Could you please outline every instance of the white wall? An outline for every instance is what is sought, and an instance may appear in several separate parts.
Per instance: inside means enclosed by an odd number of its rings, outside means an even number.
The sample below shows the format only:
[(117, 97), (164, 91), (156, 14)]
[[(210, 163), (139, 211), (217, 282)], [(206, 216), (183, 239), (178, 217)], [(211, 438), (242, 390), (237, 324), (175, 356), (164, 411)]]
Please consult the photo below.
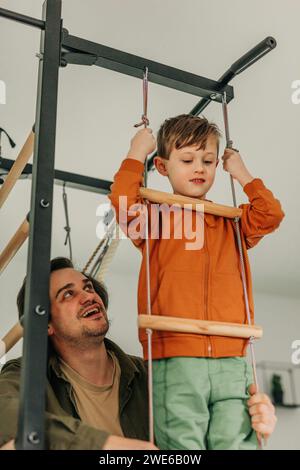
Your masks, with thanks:
[[(293, 342), (300, 339), (300, 318), (299, 314), (300, 306), (300, 302), (299, 298), (284, 297), (274, 294), (272, 295), (256, 292), (255, 299), (256, 323), (263, 326), (264, 333), (263, 338), (255, 343), (255, 349), (257, 358), (257, 362), (264, 361), (278, 362), (292, 366), (291, 357), (293, 352), (292, 345)], [(278, 422), (274, 433), (270, 440), (268, 447), (270, 449), (300, 449), (299, 429), (300, 423), (300, 408), (293, 409), (277, 407), (276, 412), (278, 418)], [(294, 366), (295, 370), (294, 375), (297, 391), (298, 402), (300, 405), (300, 366)], [(286, 401), (291, 402), (291, 396), (288, 382), (284, 382), (286, 389)], [(260, 372), (259, 375), (260, 383), (262, 386), (262, 377)], [(276, 372), (287, 377), (281, 370)], [(266, 392), (270, 393), (270, 389), (267, 389)]]

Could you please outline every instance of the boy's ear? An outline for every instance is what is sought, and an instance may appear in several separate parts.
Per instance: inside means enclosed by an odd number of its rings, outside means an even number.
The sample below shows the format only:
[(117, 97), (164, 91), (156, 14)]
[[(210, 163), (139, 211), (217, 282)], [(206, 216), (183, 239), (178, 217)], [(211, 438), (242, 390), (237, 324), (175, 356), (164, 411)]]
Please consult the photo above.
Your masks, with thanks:
[(216, 168), (217, 168), (219, 161), (219, 159), (217, 159), (216, 164)]
[(164, 176), (168, 176), (168, 172), (166, 164), (167, 160), (166, 159), (159, 156), (155, 156), (153, 161), (156, 168), (159, 173)]

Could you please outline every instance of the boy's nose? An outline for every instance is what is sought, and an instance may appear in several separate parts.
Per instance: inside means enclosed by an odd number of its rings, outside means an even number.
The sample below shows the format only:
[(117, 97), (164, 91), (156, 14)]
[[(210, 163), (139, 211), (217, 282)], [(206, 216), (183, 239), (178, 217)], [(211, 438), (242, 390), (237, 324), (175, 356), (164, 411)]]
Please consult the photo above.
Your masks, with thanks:
[(204, 164), (201, 157), (197, 157), (199, 158), (195, 158), (194, 163), (194, 173), (203, 173), (204, 169)]
[(195, 173), (203, 173), (204, 169), (204, 167), (202, 163), (198, 163), (195, 168)]

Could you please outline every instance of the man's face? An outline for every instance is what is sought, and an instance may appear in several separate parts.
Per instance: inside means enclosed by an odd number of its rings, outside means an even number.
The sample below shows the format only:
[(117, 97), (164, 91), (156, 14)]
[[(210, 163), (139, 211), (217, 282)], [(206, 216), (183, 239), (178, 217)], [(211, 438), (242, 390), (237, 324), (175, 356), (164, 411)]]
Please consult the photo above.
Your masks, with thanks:
[(199, 145), (188, 146), (180, 149), (173, 149), (170, 154), (168, 161), (164, 159), (164, 163), (166, 171), (165, 175), (168, 176), (175, 195), (176, 194), (203, 199), (205, 198), (206, 194), (214, 182), (216, 169), (218, 163), (217, 154), (217, 142), (215, 136), (208, 136), (207, 143), (205, 149), (199, 149)]
[(109, 327), (106, 311), (103, 303), (100, 297), (95, 291), (91, 282), (81, 273), (71, 268), (66, 268), (52, 272), (50, 278), (51, 319), (49, 323), (48, 334), (52, 337), (53, 341), (59, 342), (63, 341), (78, 345), (99, 344), (107, 332)]

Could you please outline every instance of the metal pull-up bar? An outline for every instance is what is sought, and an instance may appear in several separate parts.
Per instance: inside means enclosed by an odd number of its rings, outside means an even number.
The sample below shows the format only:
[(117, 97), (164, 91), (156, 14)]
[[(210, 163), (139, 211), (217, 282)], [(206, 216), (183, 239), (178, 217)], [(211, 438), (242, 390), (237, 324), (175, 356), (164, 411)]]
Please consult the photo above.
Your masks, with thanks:
[[(220, 89), (224, 89), (224, 88), (234, 77), (242, 72), (275, 48), (277, 44), (275, 38), (268, 36), (247, 52), (230, 66), (226, 71), (219, 79), (218, 81)], [(188, 114), (198, 116), (209, 104), (212, 100), (213, 96), (202, 98)], [(148, 170), (152, 169), (154, 165), (154, 158), (157, 154), (157, 151), (148, 159)]]
[[(241, 73), (249, 67), (259, 60), (265, 55), (270, 52), (275, 48), (277, 44), (275, 38), (268, 36), (263, 40), (247, 52), (230, 66), (222, 76), (218, 80), (219, 84), (223, 86), (227, 85), (233, 78)], [(191, 110), (190, 114), (197, 115), (201, 113), (208, 105), (212, 100), (204, 98), (199, 101), (195, 107)]]
[(29, 26), (38, 28), (42, 30), (46, 29), (45, 28), (45, 21), (44, 21), (31, 17), (12, 11), (6, 9), (0, 8), (0, 17), (5, 17), (3, 18), (9, 19), (25, 24)]

